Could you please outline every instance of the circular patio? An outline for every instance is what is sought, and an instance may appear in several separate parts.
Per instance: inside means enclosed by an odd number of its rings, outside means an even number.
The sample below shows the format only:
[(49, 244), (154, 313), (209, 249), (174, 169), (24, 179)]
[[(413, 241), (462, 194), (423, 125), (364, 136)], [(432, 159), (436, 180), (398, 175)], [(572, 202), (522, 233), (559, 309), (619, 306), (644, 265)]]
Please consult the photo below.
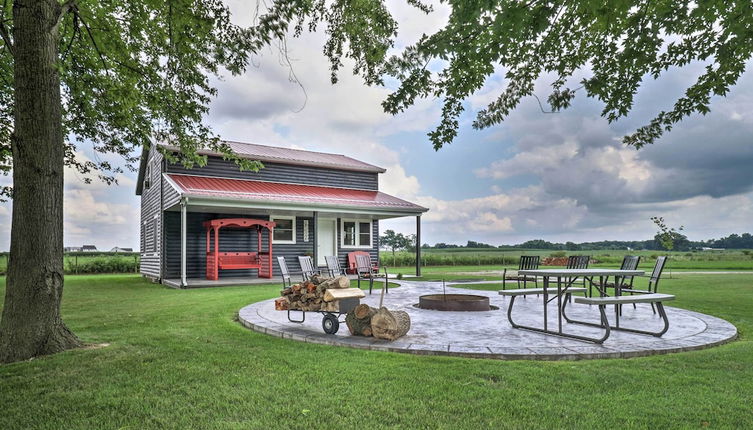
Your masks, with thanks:
[[(305, 322), (300, 324), (289, 322), (285, 311), (274, 311), (274, 298), (249, 305), (239, 310), (239, 320), (247, 328), (266, 334), (298, 341), (365, 349), (420, 354), (500, 359), (563, 360), (644, 356), (702, 349), (726, 343), (737, 337), (736, 327), (725, 320), (700, 313), (671, 307), (665, 307), (670, 323), (669, 330), (660, 338), (613, 330), (609, 338), (601, 345), (513, 328), (507, 320), (507, 306), (510, 299), (499, 296), (496, 291), (482, 291), (447, 287), (447, 293), (484, 295), (490, 297), (491, 304), (500, 309), (481, 312), (452, 312), (420, 309), (414, 306), (422, 294), (442, 294), (442, 283), (432, 282), (399, 281), (402, 287), (392, 289), (385, 296), (384, 305), (392, 310), (396, 309), (408, 312), (411, 319), (411, 329), (407, 335), (391, 343), (370, 337), (351, 336), (344, 322), (335, 335), (326, 335), (322, 329), (322, 314), (307, 312)], [(514, 310), (515, 322), (538, 327), (542, 325), (542, 296), (531, 295), (516, 301)], [(653, 314), (649, 305), (641, 304), (635, 309), (631, 306), (624, 306), (621, 326), (645, 328), (660, 327), (662, 323), (658, 315)], [(568, 315), (582, 319), (598, 320), (596, 307), (576, 304), (568, 307)], [(600, 329), (563, 322), (563, 329), (571, 334), (598, 335)], [(377, 308), (380, 294), (375, 289), (374, 294), (360, 301)], [(549, 324), (552, 328), (557, 322), (555, 300), (551, 308)], [(293, 318), (300, 318), (300, 313), (296, 312)], [(611, 321), (613, 311), (607, 313)]]

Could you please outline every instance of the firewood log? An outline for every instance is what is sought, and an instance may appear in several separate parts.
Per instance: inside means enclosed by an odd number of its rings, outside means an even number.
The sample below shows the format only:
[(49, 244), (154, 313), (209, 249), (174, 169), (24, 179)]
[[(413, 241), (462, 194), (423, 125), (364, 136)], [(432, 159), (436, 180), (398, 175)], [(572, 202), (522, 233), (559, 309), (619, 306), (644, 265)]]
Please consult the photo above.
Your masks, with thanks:
[(310, 277), (310, 282), (316, 285), (318, 285), (327, 280), (328, 278), (325, 277), (319, 274), (315, 274)]
[(299, 284), (293, 284), (291, 288), (294, 293), (297, 294), (301, 292), (302, 286)]
[(386, 308), (382, 307), (371, 317), (371, 327), (373, 336), (377, 338), (393, 341), (406, 334), (410, 329), (410, 318), (406, 311), (390, 311)]
[(361, 304), (346, 314), (346, 324), (349, 330), (352, 335), (370, 336), (372, 335), (371, 320), (372, 316), (376, 313), (376, 309), (372, 308), (365, 304)]
[(275, 300), (275, 310), (285, 310), (289, 309), (289, 304), (290, 304), (287, 298), (288, 297), (280, 297)]
[(361, 289), (355, 288), (348, 288), (346, 289), (329, 289), (325, 291), (324, 297), (324, 301), (329, 302), (341, 299), (352, 298), (361, 298), (365, 297), (365, 293)]
[(363, 303), (356, 306), (354, 310), (355, 317), (359, 319), (366, 319), (366, 318), (370, 319), (373, 314), (376, 313), (376, 309), (372, 308), (368, 305)]
[(284, 296), (293, 294), (293, 291), (291, 287), (286, 287), (281, 291), (281, 295)]
[(309, 293), (313, 293), (316, 292), (317, 286), (312, 282), (308, 282), (304, 283), (305, 290)]

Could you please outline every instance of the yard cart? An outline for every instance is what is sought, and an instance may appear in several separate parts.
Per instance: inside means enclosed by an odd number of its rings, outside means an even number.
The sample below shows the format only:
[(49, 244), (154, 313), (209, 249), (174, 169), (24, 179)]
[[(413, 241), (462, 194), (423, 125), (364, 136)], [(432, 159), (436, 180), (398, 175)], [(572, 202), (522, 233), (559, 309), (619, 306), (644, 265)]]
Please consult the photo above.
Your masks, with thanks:
[[(290, 322), (297, 323), (302, 323), (305, 321), (307, 312), (315, 312), (323, 315), (322, 322), (323, 331), (327, 334), (334, 334), (338, 331), (340, 323), (340, 317), (346, 314), (360, 304), (360, 298), (344, 298), (337, 300), (338, 311), (307, 310), (289, 309), (287, 311), (287, 317)], [(302, 318), (298, 320), (291, 317), (291, 312), (299, 312), (302, 314)]]

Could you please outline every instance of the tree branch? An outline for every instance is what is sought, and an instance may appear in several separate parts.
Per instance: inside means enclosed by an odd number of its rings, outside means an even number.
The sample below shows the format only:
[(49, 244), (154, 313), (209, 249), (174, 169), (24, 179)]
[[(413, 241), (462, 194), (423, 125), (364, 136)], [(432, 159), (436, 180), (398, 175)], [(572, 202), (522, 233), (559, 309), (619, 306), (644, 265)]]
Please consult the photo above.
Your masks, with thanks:
[(67, 13), (73, 10), (77, 9), (77, 0), (68, 0), (61, 5), (60, 11), (57, 19), (51, 30), (56, 31), (61, 24)]
[(14, 53), (14, 47), (9, 34), (5, 25), (5, 12), (7, 8), (7, 0), (4, 0), (1, 13), (0, 11), (0, 34), (11, 55), (15, 54)]

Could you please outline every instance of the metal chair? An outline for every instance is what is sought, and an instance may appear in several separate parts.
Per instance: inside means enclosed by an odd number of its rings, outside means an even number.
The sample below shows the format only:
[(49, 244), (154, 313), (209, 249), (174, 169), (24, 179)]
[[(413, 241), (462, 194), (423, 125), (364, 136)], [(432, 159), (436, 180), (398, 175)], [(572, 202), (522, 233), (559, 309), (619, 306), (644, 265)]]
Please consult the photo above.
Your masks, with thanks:
[[(634, 281), (634, 276), (628, 276), (626, 277), (616, 277), (615, 282), (607, 282), (596, 284), (599, 288), (615, 288), (616, 283), (621, 283), (621, 289), (632, 289)], [(620, 270), (636, 270), (640, 261), (640, 256), (625, 255), (621, 264)], [(592, 291), (589, 287), (589, 296), (592, 296)], [(592, 282), (590, 287), (595, 286)]]
[[(566, 266), (566, 269), (587, 269), (590, 261), (591, 256), (585, 255), (577, 255), (573, 256), (569, 256)], [(584, 276), (580, 282), (585, 289), (587, 280), (591, 285), (592, 279)], [(573, 284), (578, 281), (573, 278), (568, 278), (567, 283), (572, 286)], [(590, 290), (589, 293), (590, 296)]]
[[(517, 287), (521, 289), (521, 282), (523, 282), (523, 288), (527, 288), (527, 282), (531, 281), (535, 283), (536, 287), (538, 287), (538, 282), (537, 277), (526, 276), (522, 276), (518, 274), (509, 276), (506, 275), (507, 269), (503, 269), (503, 290), (506, 289), (506, 280), (513, 280), (517, 281)], [(540, 256), (521, 256), (519, 262), (518, 271), (523, 270), (536, 270), (539, 268), (540, 260)]]
[[(649, 279), (648, 286), (646, 289), (638, 289), (632, 288), (626, 289), (623, 292), (631, 294), (651, 294), (657, 292), (659, 282), (668, 257), (666, 256), (658, 256), (657, 259)], [(652, 302), (652, 309), (655, 314), (657, 312), (654, 305)]]
[(326, 264), (330, 277), (335, 277), (341, 275), (346, 275), (345, 271), (340, 265), (339, 260), (337, 256), (325, 256), (325, 260)]
[(290, 272), (287, 265), (284, 257), (278, 255), (277, 260), (280, 270), (283, 282), (283, 288), (287, 287), (292, 285), (292, 281), (291, 274), (297, 274), (302, 276), (302, 272)]
[(315, 267), (312, 257), (308, 256), (298, 256), (299, 263), (302, 271), (303, 280), (306, 281), (310, 279), (313, 275), (317, 274), (321, 274), (320, 270)]
[(388, 293), (388, 277), (387, 268), (383, 266), (384, 273), (380, 273), (378, 268), (372, 264), (370, 255), (355, 255), (356, 265), (356, 269), (358, 288), (360, 288), (360, 280), (369, 280), (369, 293), (372, 294), (374, 279), (379, 278), (384, 278), (386, 292)]

